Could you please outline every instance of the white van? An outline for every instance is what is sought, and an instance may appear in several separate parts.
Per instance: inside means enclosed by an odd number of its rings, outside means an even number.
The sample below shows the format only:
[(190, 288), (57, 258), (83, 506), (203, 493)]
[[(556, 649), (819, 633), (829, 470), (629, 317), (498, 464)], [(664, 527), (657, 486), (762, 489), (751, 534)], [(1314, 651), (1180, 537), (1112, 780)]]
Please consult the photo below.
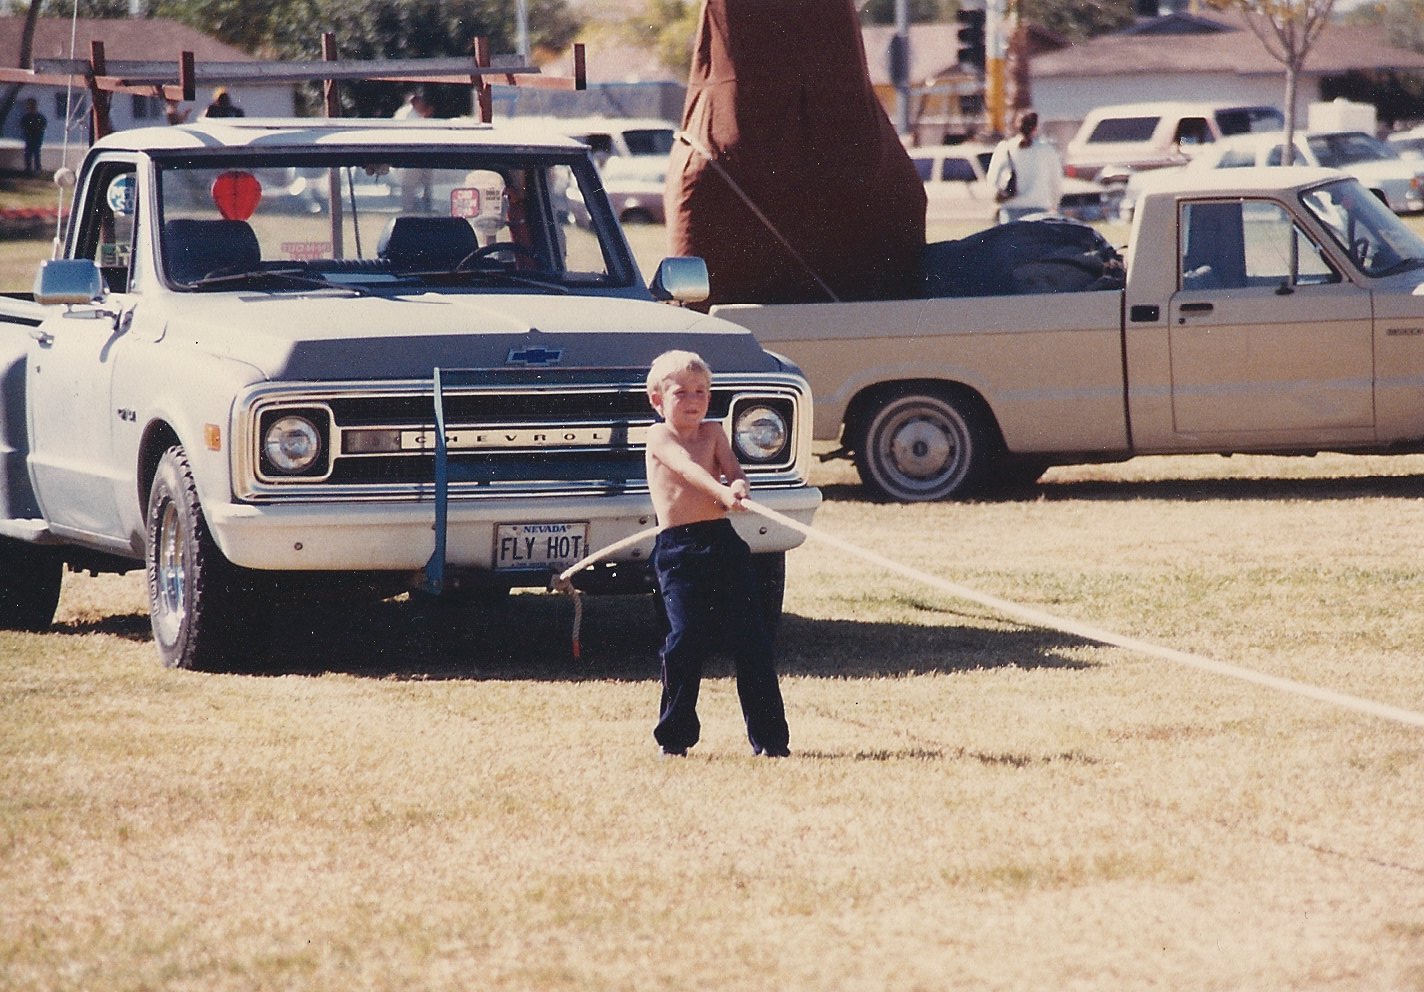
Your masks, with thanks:
[(1104, 182), (1124, 181), (1132, 172), (1186, 163), (1201, 147), (1228, 135), (1282, 130), (1285, 116), (1278, 109), (1269, 106), (1179, 102), (1159, 102), (1105, 106), (1091, 110), (1065, 149), (1065, 171), (1067, 175)]

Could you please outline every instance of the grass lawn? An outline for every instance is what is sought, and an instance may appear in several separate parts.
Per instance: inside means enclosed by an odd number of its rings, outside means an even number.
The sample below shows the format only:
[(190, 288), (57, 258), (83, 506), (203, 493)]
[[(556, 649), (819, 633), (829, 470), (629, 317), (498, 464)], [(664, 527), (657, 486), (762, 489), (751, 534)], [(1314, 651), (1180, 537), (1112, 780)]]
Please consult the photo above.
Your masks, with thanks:
[[(399, 990), (976, 989), (1414, 989), (1424, 987), (1424, 741), (1420, 731), (1008, 621), (814, 544), (792, 553), (780, 653), (795, 754), (783, 762), (750, 757), (724, 662), (703, 686), (703, 742), (686, 760), (658, 761), (650, 736), (658, 688), (649, 603), (637, 597), (588, 600), (581, 662), (568, 659), (569, 602), (546, 594), (516, 594), (505, 615), (475, 614), (436, 629), (414, 623), (397, 601), (319, 628), (289, 620), (292, 648), (268, 675), (208, 675), (161, 670), (148, 639), (141, 577), (68, 577), (55, 631), (0, 638), (0, 990)], [(1164, 458), (1050, 472), (1032, 499), (897, 507), (867, 503), (844, 462), (820, 467), (827, 499), (816, 525), (851, 542), (981, 590), (1131, 635), (1416, 710), (1424, 708), (1418, 646), (1424, 639), (1424, 458)]]

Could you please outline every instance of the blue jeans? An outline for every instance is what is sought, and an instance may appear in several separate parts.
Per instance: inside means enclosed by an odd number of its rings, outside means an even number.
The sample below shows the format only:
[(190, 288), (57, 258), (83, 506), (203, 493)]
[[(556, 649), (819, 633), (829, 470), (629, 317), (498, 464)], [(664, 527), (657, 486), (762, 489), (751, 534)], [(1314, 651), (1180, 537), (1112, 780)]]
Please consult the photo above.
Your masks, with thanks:
[(725, 646), (734, 658), (738, 695), (753, 752), (785, 753), (790, 738), (773, 660), (773, 633), (765, 618), (750, 550), (726, 518), (663, 529), (656, 538), (652, 561), (668, 625), (661, 653), (662, 687), (659, 718), (653, 736), (664, 749), (681, 750), (694, 746), (701, 737), (696, 705), (705, 661), (717, 647)]

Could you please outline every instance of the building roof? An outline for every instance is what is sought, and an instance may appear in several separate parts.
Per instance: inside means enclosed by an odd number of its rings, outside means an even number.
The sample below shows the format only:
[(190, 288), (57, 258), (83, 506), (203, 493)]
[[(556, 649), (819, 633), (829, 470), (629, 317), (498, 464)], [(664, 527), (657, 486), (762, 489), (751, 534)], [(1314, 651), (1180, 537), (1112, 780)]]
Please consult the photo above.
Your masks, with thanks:
[[(80, 18), (74, 25), (74, 58), (88, 58), (91, 40), (104, 43), (106, 58), (117, 60), (149, 60), (171, 58), (176, 64), (182, 51), (193, 51), (196, 61), (255, 61), (253, 56), (181, 23), (167, 18)], [(68, 58), (71, 54), (71, 19), (57, 17), (42, 17), (37, 21), (32, 58)], [(0, 16), (0, 66), (18, 67), (20, 43), (24, 20), (23, 16)]]
[[(1277, 75), (1283, 70), (1280, 63), (1265, 53), (1261, 40), (1238, 18), (1170, 15), (1159, 22), (1176, 21), (1181, 30), (1171, 30), (1173, 23), (1139, 25), (1124, 32), (1102, 36), (1036, 57), (1031, 67), (1034, 78), (1084, 77), (1150, 73), (1233, 73), (1241, 75)], [(1305, 71), (1317, 74), (1340, 74), (1354, 70), (1424, 70), (1424, 54), (1392, 46), (1384, 28), (1332, 23), (1320, 34), (1306, 61)], [(1218, 30), (1203, 30), (1204, 24), (1215, 24)]]

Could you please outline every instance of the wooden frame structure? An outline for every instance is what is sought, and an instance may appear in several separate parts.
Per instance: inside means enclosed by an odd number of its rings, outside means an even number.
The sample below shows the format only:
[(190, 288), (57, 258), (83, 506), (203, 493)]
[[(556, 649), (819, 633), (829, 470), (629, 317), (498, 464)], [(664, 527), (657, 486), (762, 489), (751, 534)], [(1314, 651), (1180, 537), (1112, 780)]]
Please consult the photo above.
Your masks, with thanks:
[(316, 61), (260, 62), (196, 62), (192, 52), (183, 51), (177, 61), (109, 61), (102, 41), (92, 41), (88, 59), (36, 59), (32, 69), (0, 68), (0, 83), (83, 88), (91, 95), (92, 135), (96, 139), (113, 131), (109, 108), (112, 94), (125, 93), (192, 102), (200, 85), (321, 81), (323, 85), (323, 100), (326, 117), (340, 117), (336, 86), (342, 80), (468, 85), (473, 89), (480, 120), (488, 124), (492, 118), (491, 77), (502, 77), (507, 84), (546, 89), (583, 90), (587, 88), (585, 49), (581, 43), (573, 45), (573, 75), (566, 77), (544, 75), (539, 67), (506, 56), (491, 58), (486, 38), (474, 38), (470, 57), (399, 59), (342, 60), (337, 53), (334, 33), (322, 34), (323, 59)]

